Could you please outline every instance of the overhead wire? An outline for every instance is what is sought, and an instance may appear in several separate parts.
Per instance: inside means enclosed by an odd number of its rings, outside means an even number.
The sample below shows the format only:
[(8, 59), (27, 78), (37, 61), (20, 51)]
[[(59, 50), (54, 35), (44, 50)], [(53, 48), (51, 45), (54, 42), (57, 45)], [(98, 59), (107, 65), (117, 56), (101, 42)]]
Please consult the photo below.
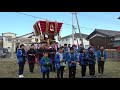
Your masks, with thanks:
[[(42, 18), (32, 15), (19, 12), (16, 12), (16, 13), (28, 16), (35, 18), (40, 18), (38, 19), (47, 20), (43, 18)], [(64, 23), (64, 25), (71, 26), (72, 28), (72, 25), (70, 24)], [(93, 28), (84, 27), (80, 27), (80, 28), (93, 29)], [(73, 26), (76, 28), (78, 26)], [(48, 20), (51, 21), (53, 20)]]

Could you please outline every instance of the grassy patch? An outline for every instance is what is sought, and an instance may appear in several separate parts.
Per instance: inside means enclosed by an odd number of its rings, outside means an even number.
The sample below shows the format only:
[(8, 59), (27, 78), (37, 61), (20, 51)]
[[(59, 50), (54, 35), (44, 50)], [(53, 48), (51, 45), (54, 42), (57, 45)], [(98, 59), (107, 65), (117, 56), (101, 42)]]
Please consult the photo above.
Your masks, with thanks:
[[(11, 60), (7, 59), (9, 60), (3, 59), (5, 60), (0, 60), (0, 78), (18, 78), (18, 67), (17, 60)], [(116, 61), (108, 60), (107, 61), (105, 64), (105, 73), (104, 71), (105, 76), (100, 77), (99, 75), (98, 77), (98, 73), (97, 62), (96, 65), (96, 74), (97, 78), (120, 78), (120, 67), (119, 69), (120, 65), (120, 62)], [(25, 78), (41, 78), (42, 76), (40, 72), (39, 66), (37, 63), (35, 66), (34, 72), (33, 74), (29, 73), (29, 70), (28, 63), (25, 64), (24, 74)], [(81, 68), (78, 64), (77, 69), (76, 78), (80, 78), (81, 76)], [(56, 73), (51, 72), (50, 74), (50, 78), (56, 78)], [(64, 73), (64, 77), (67, 78), (68, 78), (68, 68)], [(87, 71), (86, 76), (89, 77), (89, 69), (87, 66)]]

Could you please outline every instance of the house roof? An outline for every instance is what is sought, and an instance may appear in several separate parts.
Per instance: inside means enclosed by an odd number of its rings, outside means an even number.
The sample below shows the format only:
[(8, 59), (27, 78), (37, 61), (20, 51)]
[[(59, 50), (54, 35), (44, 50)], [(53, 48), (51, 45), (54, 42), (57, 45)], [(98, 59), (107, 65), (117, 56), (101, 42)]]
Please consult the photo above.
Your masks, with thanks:
[(93, 35), (96, 33), (98, 33), (108, 37), (113, 37), (118, 33), (120, 33), (120, 31), (108, 30), (100, 29), (96, 29), (89, 35), (88, 36), (86, 39), (88, 39)]
[(2, 33), (2, 36), (4, 34), (8, 34), (8, 33), (16, 35), (15, 33), (7, 32), (6, 33)]
[[(75, 33), (77, 34), (74, 34), (75, 39), (76, 38), (80, 38), (80, 34), (79, 33)], [(61, 38), (62, 39), (64, 39), (72, 37), (72, 34)], [(89, 35), (85, 34), (81, 34), (82, 36), (82, 38), (85, 38)]]
[[(29, 35), (30, 35), (29, 37), (34, 35), (33, 32), (27, 34), (17, 37), (18, 38), (23, 37)], [(33, 35), (31, 35), (32, 33)]]

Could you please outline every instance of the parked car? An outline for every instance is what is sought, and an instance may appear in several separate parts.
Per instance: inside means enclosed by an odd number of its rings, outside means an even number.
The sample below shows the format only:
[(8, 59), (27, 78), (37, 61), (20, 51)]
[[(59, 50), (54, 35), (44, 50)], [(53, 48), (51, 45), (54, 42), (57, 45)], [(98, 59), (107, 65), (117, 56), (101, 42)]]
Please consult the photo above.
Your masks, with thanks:
[(4, 48), (0, 48), (0, 56), (1, 58), (5, 58), (8, 52), (8, 49)]

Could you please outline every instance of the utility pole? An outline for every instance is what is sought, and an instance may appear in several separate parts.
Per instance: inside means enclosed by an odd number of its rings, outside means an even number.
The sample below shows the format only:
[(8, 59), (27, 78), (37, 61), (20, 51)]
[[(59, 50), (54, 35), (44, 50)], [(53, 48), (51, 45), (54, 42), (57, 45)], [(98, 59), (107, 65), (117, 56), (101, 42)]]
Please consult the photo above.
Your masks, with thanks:
[(76, 19), (79, 32), (82, 45), (83, 49), (84, 47), (83, 40), (80, 30), (80, 28), (78, 20), (77, 13), (75, 12)]
[(74, 13), (72, 13), (72, 43), (74, 46)]
[[(75, 28), (76, 30), (75, 26), (73, 26), (75, 34), (76, 34), (76, 31)], [(78, 46), (79, 44), (78, 39), (76, 37), (77, 41)]]
[(11, 57), (9, 58), (14, 58), (14, 40), (12, 38), (12, 46), (11, 53)]

